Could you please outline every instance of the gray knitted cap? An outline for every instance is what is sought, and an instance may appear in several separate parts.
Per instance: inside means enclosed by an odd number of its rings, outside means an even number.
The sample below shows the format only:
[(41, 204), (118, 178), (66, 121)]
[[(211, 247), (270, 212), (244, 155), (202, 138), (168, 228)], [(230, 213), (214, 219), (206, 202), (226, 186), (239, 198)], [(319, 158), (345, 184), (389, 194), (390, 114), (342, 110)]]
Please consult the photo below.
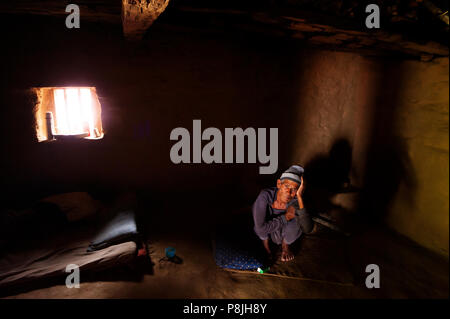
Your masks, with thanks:
[(301, 176), (303, 175), (304, 171), (303, 167), (302, 167), (298, 165), (292, 165), (292, 166), (288, 168), (285, 172), (283, 172), (280, 178), (280, 180), (282, 180), (287, 179), (295, 182), (299, 184), (301, 184)]

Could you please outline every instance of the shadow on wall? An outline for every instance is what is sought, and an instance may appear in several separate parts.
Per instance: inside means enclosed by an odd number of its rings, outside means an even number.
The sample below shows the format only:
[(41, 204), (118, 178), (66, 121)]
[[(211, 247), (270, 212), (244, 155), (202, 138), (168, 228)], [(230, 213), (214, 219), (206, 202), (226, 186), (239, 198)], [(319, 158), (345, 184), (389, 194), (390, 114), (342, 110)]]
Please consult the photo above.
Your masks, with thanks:
[(400, 94), (402, 90), (403, 74), (400, 62), (393, 60), (384, 60), (379, 67), (380, 71), (377, 80), (377, 87), (372, 91), (375, 95), (372, 99), (373, 103), (371, 107), (372, 117), (372, 130), (369, 141), (362, 189), (359, 204), (359, 210), (363, 217), (375, 222), (384, 221), (388, 212), (389, 206), (399, 190), (400, 184), (404, 183), (408, 192), (407, 196), (413, 205), (417, 183), (405, 140), (400, 136), (402, 135), (397, 126), (400, 101)]
[(305, 166), (305, 182), (307, 186), (305, 190), (305, 199), (308, 203), (309, 210), (313, 213), (328, 212), (335, 206), (331, 203), (331, 198), (334, 194), (345, 191), (350, 186), (350, 173), (352, 161), (352, 147), (347, 139), (342, 138), (335, 141), (328, 154), (324, 154), (318, 155), (310, 160)]
[(339, 139), (334, 142), (327, 156), (321, 155), (317, 156), (305, 165), (305, 177), (310, 185), (319, 188), (323, 188), (332, 191), (337, 191), (342, 188), (344, 183), (350, 183), (349, 177), (352, 161), (352, 147), (347, 139)]
[[(362, 97), (370, 103), (364, 105), (364, 100), (359, 101), (362, 105), (358, 107), (365, 115), (360, 118), (360, 122), (354, 124), (360, 128), (352, 130), (357, 134), (368, 134), (367, 138), (363, 136), (355, 136), (350, 140), (364, 142), (365, 147), (360, 145), (357, 151), (363, 154), (355, 153), (353, 142), (344, 138), (336, 139), (328, 153), (317, 155), (305, 164), (305, 179), (308, 186), (305, 195), (305, 202), (312, 211), (318, 213), (326, 213), (337, 207), (332, 203), (336, 201), (351, 201), (352, 210), (357, 211), (359, 216), (370, 224), (384, 221), (389, 210), (389, 206), (396, 195), (401, 184), (406, 185), (407, 195), (413, 205), (417, 184), (406, 142), (398, 126), (399, 110), (403, 79), (402, 65), (399, 61), (386, 59), (382, 61), (375, 60), (370, 63), (372, 69), (369, 74), (374, 79), (375, 86), (367, 90), (369, 96)], [(362, 176), (362, 181), (350, 181), (350, 176), (355, 177), (355, 173)], [(351, 192), (356, 190), (358, 194), (340, 196), (335, 194)], [(349, 186), (356, 183), (358, 189)], [(357, 168), (364, 170), (356, 172)]]

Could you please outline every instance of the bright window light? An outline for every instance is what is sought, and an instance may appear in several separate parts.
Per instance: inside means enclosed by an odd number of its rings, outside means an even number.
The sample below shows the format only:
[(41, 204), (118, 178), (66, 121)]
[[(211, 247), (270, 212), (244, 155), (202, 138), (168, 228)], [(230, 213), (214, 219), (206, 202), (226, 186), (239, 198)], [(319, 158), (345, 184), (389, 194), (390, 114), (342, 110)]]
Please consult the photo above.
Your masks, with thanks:
[(66, 137), (75, 137), (91, 139), (100, 139), (104, 136), (101, 121), (101, 109), (96, 92), (95, 88), (89, 87), (64, 87), (60, 88), (35, 88), (39, 101), (36, 110), (37, 135), (39, 141), (56, 139), (57, 140)]
[(70, 89), (58, 89), (54, 90), (54, 94), (56, 114), (56, 126), (58, 131), (65, 135), (77, 135), (87, 133), (91, 136), (95, 136), (93, 124), (91, 105), (91, 94), (89, 89), (84, 89), (72, 88)]

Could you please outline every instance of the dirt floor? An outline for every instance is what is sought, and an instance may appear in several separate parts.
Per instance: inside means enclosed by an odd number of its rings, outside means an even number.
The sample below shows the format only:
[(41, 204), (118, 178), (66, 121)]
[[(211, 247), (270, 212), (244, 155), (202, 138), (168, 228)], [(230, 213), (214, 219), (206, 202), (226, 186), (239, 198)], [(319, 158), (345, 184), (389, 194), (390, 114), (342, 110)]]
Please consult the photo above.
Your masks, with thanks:
[[(449, 298), (448, 261), (427, 251), (388, 231), (380, 228), (365, 229), (353, 235), (346, 240), (347, 263), (355, 284), (347, 286), (338, 284), (306, 280), (227, 272), (216, 266), (212, 250), (209, 229), (192, 229), (184, 235), (180, 227), (172, 226), (168, 220), (159, 227), (152, 227), (152, 234), (149, 239), (150, 258), (153, 265), (152, 273), (147, 274), (137, 281), (124, 280), (83, 282), (83, 274), (81, 274), (81, 287), (69, 289), (63, 284), (21, 293), (7, 298)], [(365, 266), (374, 262), (380, 267), (381, 277), (381, 286), (378, 290), (365, 288)], [(169, 246), (175, 247), (182, 263), (176, 264), (161, 260), (164, 256), (164, 249)], [(320, 236), (320, 234), (304, 236), (301, 240), (312, 240), (312, 236)], [(325, 273), (328, 265), (319, 265)], [(300, 258), (309, 258), (307, 254), (302, 255), (300, 250)]]

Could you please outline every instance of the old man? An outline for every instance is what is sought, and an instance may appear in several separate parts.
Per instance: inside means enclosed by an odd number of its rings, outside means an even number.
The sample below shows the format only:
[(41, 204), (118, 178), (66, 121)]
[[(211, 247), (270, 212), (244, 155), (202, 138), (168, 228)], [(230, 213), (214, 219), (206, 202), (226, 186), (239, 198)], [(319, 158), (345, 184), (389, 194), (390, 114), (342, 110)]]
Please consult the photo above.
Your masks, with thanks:
[(254, 230), (257, 235), (262, 241), (265, 249), (269, 257), (273, 257), (270, 247), (269, 238), (276, 244), (281, 246), (281, 261), (289, 261), (295, 258), (289, 246), (293, 243), (300, 237), (302, 233), (309, 233), (313, 231), (314, 224), (304, 207), (302, 196), (305, 188), (303, 177), (304, 170), (301, 166), (293, 165), (281, 175), (277, 182), (276, 187), (268, 188), (261, 191), (254, 204), (252, 210), (254, 222)]

